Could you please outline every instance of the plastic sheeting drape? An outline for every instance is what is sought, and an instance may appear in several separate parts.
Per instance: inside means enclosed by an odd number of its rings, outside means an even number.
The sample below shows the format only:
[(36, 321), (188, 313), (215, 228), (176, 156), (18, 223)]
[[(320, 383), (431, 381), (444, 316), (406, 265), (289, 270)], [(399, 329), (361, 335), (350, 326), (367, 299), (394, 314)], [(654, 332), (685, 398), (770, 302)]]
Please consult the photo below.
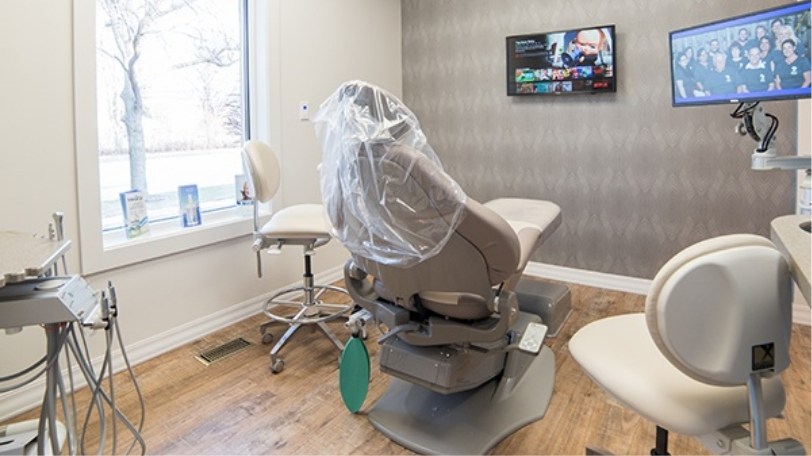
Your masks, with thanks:
[(320, 172), (322, 198), (335, 235), (353, 254), (384, 264), (405, 267), (416, 264), (438, 253), (450, 238), (463, 216), (466, 196), (456, 182), (444, 172), (440, 161), (427, 141), (414, 114), (398, 99), (383, 89), (362, 81), (351, 81), (343, 84), (322, 103), (314, 119), (316, 133), (322, 145), (323, 157)]

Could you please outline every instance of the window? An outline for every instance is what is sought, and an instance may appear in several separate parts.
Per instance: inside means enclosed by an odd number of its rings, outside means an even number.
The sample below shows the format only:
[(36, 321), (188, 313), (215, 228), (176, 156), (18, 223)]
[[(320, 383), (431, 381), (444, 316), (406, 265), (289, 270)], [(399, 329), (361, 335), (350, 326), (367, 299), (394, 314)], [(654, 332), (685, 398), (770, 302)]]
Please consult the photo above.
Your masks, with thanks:
[[(218, 241), (250, 232), (250, 209), (238, 204), (240, 186), (244, 179), (240, 151), (249, 128), (248, 89), (249, 0), (95, 0), (91, 2), (74, 2), (74, 26), (76, 127), (82, 272), (90, 273)], [(134, 190), (142, 191), (149, 220), (149, 232), (138, 236), (125, 236), (121, 193)], [(183, 228), (180, 208), (190, 201), (178, 199), (181, 186), (196, 185), (202, 224)]]

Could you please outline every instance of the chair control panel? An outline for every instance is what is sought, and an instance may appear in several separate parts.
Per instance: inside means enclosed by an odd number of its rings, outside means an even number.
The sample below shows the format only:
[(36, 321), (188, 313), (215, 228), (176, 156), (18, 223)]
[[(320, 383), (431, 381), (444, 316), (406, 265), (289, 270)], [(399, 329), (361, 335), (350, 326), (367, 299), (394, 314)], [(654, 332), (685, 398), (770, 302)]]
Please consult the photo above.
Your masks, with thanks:
[(549, 327), (541, 323), (535, 322), (529, 322), (519, 341), (519, 349), (529, 353), (536, 354), (540, 351)]
[(79, 275), (71, 276), (38, 278), (8, 285), (0, 289), (0, 329), (16, 328), (33, 325), (77, 321), (82, 322), (90, 318), (94, 313), (100, 302), (100, 294), (95, 293), (86, 281)]

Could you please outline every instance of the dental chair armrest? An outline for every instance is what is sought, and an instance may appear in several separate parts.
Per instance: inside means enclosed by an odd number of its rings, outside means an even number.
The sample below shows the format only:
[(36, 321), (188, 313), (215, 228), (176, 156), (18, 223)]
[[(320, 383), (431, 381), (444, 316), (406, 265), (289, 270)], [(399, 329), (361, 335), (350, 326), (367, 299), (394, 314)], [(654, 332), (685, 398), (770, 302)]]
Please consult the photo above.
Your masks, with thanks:
[(383, 324), (389, 328), (394, 328), (405, 324), (410, 321), (410, 315), (408, 310), (399, 306), (382, 302), (379, 295), (375, 290), (372, 281), (368, 280), (368, 274), (364, 271), (356, 266), (355, 261), (351, 259), (346, 262), (344, 270), (345, 284), (348, 293), (356, 304), (371, 312), (375, 321)]

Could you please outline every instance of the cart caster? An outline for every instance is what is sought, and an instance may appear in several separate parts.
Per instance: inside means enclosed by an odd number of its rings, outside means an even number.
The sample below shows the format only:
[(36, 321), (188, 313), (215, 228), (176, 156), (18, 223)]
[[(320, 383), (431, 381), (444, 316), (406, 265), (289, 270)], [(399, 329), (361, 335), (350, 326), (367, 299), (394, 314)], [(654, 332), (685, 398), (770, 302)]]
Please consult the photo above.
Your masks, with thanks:
[(284, 362), (281, 358), (273, 357), (271, 359), (271, 370), (273, 374), (277, 374), (283, 371), (285, 363)]
[(263, 345), (267, 345), (272, 343), (274, 339), (274, 335), (271, 333), (263, 333), (262, 336), (261, 341)]

